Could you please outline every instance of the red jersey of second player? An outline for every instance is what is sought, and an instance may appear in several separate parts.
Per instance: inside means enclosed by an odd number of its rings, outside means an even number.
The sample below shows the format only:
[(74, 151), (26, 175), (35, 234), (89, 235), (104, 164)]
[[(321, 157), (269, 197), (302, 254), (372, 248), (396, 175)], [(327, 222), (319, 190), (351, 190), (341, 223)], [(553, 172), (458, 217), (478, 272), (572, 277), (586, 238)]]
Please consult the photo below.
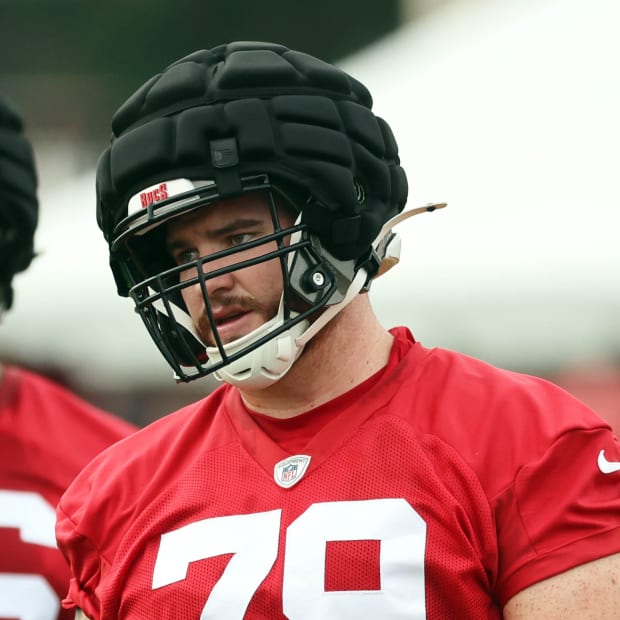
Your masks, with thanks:
[[(274, 425), (244, 409), (237, 391), (225, 385), (201, 401), (156, 422), (98, 458), (79, 477), (60, 502), (57, 526), (58, 541), (72, 563), (74, 576), (66, 606), (80, 606), (90, 617), (144, 620), (155, 618), (209, 619), (404, 618), (438, 620), (500, 619), (504, 602), (521, 589), (571, 567), (620, 550), (620, 477), (601, 472), (599, 454), (609, 461), (620, 461), (620, 447), (605, 422), (562, 390), (542, 380), (497, 369), (457, 353), (423, 347), (403, 328), (395, 330), (395, 342), (388, 367), (350, 392), (313, 411), (283, 423), (274, 442)], [(295, 438), (306, 426), (306, 444), (295, 446)], [(296, 435), (286, 439), (287, 427)]]
[(45, 378), (17, 367), (5, 367), (1, 378), (0, 401), (0, 619), (72, 620), (74, 612), (61, 609), (61, 600), (66, 595), (70, 576), (67, 563), (57, 548), (54, 534), (55, 508), (61, 495), (76, 475), (97, 453), (137, 429), (121, 419), (101, 411)]

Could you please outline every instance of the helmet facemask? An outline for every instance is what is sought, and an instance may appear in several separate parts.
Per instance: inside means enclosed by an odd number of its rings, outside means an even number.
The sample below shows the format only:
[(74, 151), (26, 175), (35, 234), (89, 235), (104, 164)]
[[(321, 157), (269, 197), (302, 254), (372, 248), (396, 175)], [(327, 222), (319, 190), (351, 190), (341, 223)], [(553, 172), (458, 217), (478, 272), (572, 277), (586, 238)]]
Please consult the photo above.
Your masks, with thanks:
[[(309, 231), (299, 215), (292, 226), (282, 227), (280, 215), (285, 208), (299, 210), (282, 190), (271, 185), (266, 175), (243, 180), (243, 195), (262, 192), (267, 198), (273, 228), (272, 233), (176, 266), (164, 247), (167, 226), (174, 217), (217, 205), (222, 199), (215, 184), (208, 182), (193, 182), (194, 189), (154, 203), (119, 224), (118, 235), (113, 249), (129, 286), (129, 294), (155, 343), (174, 370), (177, 381), (188, 381), (213, 373), (216, 378), (251, 389), (260, 389), (280, 379), (299, 357), (306, 343), (324, 324), (319, 316), (326, 307), (334, 308), (350, 300), (349, 291), (355, 279), (357, 295), (368, 279), (365, 269), (356, 277), (359, 267), (354, 260), (340, 261), (333, 257)], [(266, 262), (277, 261), (281, 272), (282, 290), (278, 306), (264, 323), (250, 332), (227, 343), (221, 336), (209, 291), (209, 282), (217, 278)], [(208, 330), (198, 330), (183, 299), (183, 291), (190, 287), (199, 287), (204, 305), (204, 316), (199, 320), (208, 324)]]

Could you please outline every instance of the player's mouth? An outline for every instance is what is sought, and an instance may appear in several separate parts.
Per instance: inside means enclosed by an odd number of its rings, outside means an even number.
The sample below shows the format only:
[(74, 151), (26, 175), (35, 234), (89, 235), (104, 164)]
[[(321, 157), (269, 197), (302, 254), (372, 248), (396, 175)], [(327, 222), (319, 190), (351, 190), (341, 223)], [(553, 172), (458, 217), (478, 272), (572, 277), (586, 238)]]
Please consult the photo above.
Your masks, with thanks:
[(254, 311), (240, 308), (226, 308), (225, 310), (215, 313), (214, 316), (217, 333), (223, 344), (230, 342), (250, 332), (257, 326), (255, 324)]

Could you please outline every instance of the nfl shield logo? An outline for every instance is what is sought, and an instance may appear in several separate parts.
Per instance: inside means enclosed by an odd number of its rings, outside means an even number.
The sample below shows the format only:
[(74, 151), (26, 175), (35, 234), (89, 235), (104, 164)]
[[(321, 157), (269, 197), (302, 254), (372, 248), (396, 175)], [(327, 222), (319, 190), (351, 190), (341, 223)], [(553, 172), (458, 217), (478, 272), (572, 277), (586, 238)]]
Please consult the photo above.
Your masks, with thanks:
[(281, 480), (284, 482), (288, 482), (292, 480), (296, 477), (296, 474), (298, 466), (297, 464), (293, 464), (291, 463), (283, 468), (281, 474)]
[(283, 488), (290, 488), (302, 478), (308, 467), (311, 457), (306, 455), (295, 455), (277, 463), (274, 468), (274, 479), (277, 484)]

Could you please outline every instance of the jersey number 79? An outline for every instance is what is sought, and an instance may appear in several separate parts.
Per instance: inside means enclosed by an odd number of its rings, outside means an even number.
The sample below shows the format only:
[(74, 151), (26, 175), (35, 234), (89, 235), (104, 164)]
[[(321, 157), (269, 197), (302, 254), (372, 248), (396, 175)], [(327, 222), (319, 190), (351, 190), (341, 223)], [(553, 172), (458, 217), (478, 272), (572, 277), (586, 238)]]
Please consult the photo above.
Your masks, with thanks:
[[(319, 617), (325, 620), (340, 618), (388, 618), (392, 617), (425, 618), (424, 562), (427, 525), (405, 499), (375, 499), (362, 501), (330, 502), (313, 504), (289, 525), (286, 531), (282, 593), (282, 612), (291, 620), (302, 620)], [(199, 620), (241, 620), (254, 594), (273, 566), (277, 556), (280, 532), (281, 509), (260, 513), (218, 517), (201, 520), (162, 535), (153, 575), (152, 588), (156, 589), (185, 580), (189, 563), (224, 554), (234, 554), (220, 578), (208, 595)], [(374, 591), (326, 592), (324, 587), (326, 542), (350, 540), (380, 540), (380, 565), (381, 589)]]

